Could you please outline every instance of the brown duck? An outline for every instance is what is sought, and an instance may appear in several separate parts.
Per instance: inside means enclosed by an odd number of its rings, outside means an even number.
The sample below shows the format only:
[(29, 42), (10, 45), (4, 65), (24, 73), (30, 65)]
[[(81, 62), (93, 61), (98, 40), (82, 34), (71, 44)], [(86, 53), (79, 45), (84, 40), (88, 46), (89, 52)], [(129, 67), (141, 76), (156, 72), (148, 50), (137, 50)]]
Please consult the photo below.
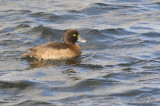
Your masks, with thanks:
[(55, 41), (40, 45), (37, 46), (29, 49), (27, 53), (22, 54), (22, 58), (27, 57), (40, 59), (39, 60), (43, 59), (46, 60), (52, 59), (50, 60), (58, 60), (69, 59), (79, 56), (81, 54), (81, 50), (78, 44), (76, 44), (77, 41), (86, 43), (87, 41), (81, 38), (77, 30), (73, 29), (68, 29), (64, 32), (63, 41), (64, 42), (57, 42)]

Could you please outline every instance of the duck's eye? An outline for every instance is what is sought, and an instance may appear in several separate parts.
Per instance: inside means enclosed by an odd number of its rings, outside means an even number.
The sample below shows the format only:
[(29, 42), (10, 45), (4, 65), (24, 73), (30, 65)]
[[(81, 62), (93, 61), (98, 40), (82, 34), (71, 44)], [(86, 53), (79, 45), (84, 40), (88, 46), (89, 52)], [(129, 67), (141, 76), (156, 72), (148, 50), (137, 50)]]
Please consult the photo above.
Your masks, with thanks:
[(74, 37), (78, 35), (74, 34), (73, 34)]

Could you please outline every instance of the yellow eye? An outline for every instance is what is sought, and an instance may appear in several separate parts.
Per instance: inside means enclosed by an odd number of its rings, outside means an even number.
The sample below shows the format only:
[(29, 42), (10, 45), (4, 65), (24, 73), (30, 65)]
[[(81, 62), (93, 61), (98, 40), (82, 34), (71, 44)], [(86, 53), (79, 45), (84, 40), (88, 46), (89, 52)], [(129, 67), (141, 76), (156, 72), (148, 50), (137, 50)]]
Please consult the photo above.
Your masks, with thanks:
[(73, 34), (74, 37), (78, 35), (74, 34)]

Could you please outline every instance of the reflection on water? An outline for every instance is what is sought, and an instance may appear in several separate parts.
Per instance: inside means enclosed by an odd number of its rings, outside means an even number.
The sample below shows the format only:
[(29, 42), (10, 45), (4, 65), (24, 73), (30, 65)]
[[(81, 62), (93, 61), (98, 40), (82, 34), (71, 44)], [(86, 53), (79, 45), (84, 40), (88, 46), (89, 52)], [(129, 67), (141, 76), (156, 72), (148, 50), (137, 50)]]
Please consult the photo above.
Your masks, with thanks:
[(54, 66), (57, 65), (55, 66), (68, 65), (73, 65), (80, 64), (82, 60), (75, 58), (76, 59), (62, 60), (41, 60), (33, 59), (29, 58), (31, 59), (27, 59), (27, 61), (29, 64), (30, 68), (36, 68), (46, 66)]
[[(77, 1), (71, 0), (70, 2), (62, 0), (61, 1), (53, 0), (41, 0), (37, 1), (29, 0), (11, 0), (13, 1), (4, 0), (0, 2), (0, 104), (3, 105), (52, 105), (98, 105), (110, 106), (115, 105), (149, 105), (158, 106), (160, 102), (160, 89), (159, 84), (160, 76), (160, 60), (160, 49), (160, 29), (160, 18), (160, 4), (159, 0), (93, 0), (75, 0)], [(81, 36), (89, 41), (87, 44), (78, 43), (82, 50), (81, 56), (73, 59), (56, 61), (52, 60), (21, 59), (20, 55), (30, 48), (38, 45), (52, 41), (62, 41), (63, 31), (69, 28), (73, 28), (78, 30)]]

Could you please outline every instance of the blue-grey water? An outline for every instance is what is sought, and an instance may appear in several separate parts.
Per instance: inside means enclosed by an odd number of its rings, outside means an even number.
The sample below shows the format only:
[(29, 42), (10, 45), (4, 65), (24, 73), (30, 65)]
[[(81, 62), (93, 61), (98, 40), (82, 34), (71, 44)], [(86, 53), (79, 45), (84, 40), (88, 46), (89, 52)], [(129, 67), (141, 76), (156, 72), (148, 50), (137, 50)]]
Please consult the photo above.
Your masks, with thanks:
[[(135, 105), (154, 106), (160, 105), (160, 0), (68, 0), (0, 0), (0, 105), (5, 106), (19, 105), (20, 106), (40, 105), (45, 106), (59, 105), (70, 106), (131, 106)], [(74, 59), (58, 61), (41, 61), (21, 59), (21, 54), (25, 52), (30, 48), (51, 41), (61, 41), (64, 30), (69, 28), (77, 29), (82, 37), (88, 40), (88, 44), (78, 43), (83, 50), (82, 55)]]

